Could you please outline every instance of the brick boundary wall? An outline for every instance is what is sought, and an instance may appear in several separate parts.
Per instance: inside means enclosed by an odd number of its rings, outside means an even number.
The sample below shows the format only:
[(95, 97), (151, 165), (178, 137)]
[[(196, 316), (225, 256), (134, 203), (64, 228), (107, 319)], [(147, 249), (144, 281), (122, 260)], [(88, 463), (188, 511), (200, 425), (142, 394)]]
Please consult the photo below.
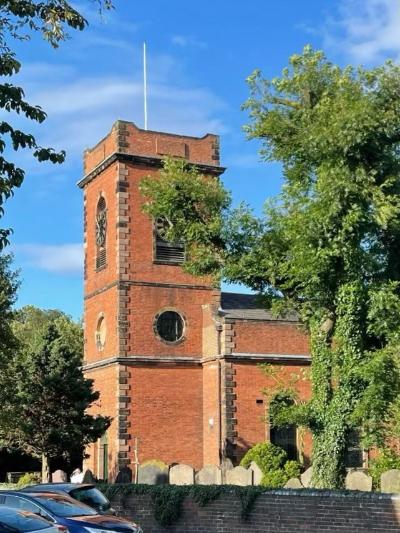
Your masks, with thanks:
[(119, 515), (133, 520), (140, 524), (145, 533), (162, 533), (167, 531), (173, 533), (209, 532), (214, 533), (249, 533), (282, 532), (286, 533), (311, 532), (344, 532), (348, 533), (385, 532), (400, 532), (400, 495), (373, 493), (303, 490), (282, 490), (269, 490), (258, 497), (247, 521), (241, 518), (241, 501), (235, 493), (222, 495), (202, 508), (188, 497), (184, 501), (182, 514), (177, 522), (166, 528), (161, 527), (154, 518), (151, 497), (147, 494), (112, 498), (112, 504)]

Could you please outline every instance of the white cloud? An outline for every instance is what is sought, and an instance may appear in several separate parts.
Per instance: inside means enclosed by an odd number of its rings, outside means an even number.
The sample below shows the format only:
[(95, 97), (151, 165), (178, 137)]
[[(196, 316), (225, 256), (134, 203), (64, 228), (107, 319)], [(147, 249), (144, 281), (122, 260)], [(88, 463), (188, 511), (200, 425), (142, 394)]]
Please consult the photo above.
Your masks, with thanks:
[(81, 274), (83, 270), (83, 261), (84, 257), (83, 246), (81, 243), (75, 243), (73, 244), (47, 245), (39, 244), (25, 244), (15, 245), (13, 248), (17, 256), (22, 257), (22, 262), (39, 269), (59, 274)]
[(206, 43), (200, 40), (193, 36), (189, 35), (173, 35), (171, 39), (172, 44), (184, 48), (190, 46), (201, 48), (206, 48)]
[[(81, 155), (84, 149), (93, 145), (109, 131), (116, 119), (131, 120), (142, 127), (143, 107), (143, 89), (141, 81), (122, 77), (108, 76), (55, 81), (48, 87), (38, 86), (32, 78), (27, 84), (34, 90), (29, 91), (29, 99), (42, 106), (48, 114), (46, 125), (46, 137), (42, 137), (44, 130), (39, 129), (41, 145), (50, 145), (57, 149), (66, 149), (68, 156)], [(226, 107), (223, 101), (207, 89), (195, 87), (182, 87), (168, 80), (170, 76), (164, 74), (157, 79), (148, 83), (148, 112), (150, 129), (200, 136), (208, 132), (221, 133), (227, 130), (217, 115)]]
[(325, 46), (336, 50), (339, 49), (343, 54), (348, 55), (353, 61), (364, 63), (372, 63), (379, 62), (388, 57), (396, 59), (400, 57), (400, 0), (342, 0), (340, 4), (337, 18), (329, 20), (324, 30)]

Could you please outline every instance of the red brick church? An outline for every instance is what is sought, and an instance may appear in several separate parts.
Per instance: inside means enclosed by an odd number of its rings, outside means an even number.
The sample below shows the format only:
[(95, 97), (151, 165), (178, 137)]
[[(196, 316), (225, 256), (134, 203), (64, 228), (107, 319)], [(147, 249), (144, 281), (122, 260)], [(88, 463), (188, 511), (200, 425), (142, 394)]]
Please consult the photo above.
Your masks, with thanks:
[[(84, 317), (85, 329), (85, 375), (95, 381), (95, 387), (102, 394), (95, 410), (112, 417), (113, 421), (106, 435), (88, 450), (87, 466), (100, 478), (112, 480), (123, 466), (128, 465), (133, 471), (137, 462), (156, 458), (169, 464), (179, 462), (199, 468), (206, 464), (220, 464), (226, 457), (237, 463), (246, 450), (256, 443), (269, 440), (285, 447), (291, 456), (309, 453), (310, 443), (294, 428), (278, 430), (268, 425), (268, 401), (262, 390), (273, 387), (275, 380), (261, 371), (260, 363), (275, 364), (281, 380), (286, 381), (310, 364), (308, 340), (294, 319), (277, 319), (258, 306), (251, 295), (222, 292), (212, 287), (208, 279), (193, 277), (183, 271), (184, 248), (163, 239), (163, 220), (152, 220), (142, 212), (139, 184), (143, 177), (152, 175), (156, 180), (164, 155), (183, 158), (209, 177), (221, 175), (224, 170), (219, 161), (219, 138), (211, 133), (199, 138), (143, 130), (128, 122), (117, 121), (110, 133), (84, 155), (84, 176), (79, 183), (84, 195), (85, 297)], [(307, 381), (299, 380), (296, 385), (300, 398), (307, 397), (309, 387)]]

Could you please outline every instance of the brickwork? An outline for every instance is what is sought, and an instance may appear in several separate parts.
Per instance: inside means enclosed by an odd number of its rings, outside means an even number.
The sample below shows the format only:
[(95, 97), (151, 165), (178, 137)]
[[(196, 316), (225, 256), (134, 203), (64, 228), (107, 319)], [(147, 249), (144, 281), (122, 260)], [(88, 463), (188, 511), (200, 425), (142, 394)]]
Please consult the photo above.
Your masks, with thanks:
[[(357, 533), (381, 532), (387, 533), (400, 531), (400, 496), (363, 493), (352, 493), (278, 490), (280, 491), (269, 491), (258, 497), (247, 521), (241, 518), (241, 500), (234, 493), (222, 496), (202, 508), (188, 497), (184, 502), (182, 515), (177, 522), (168, 527), (170, 533), (189, 533), (193, 532), (222, 533), (228, 532), (233, 533), (297, 533), (303, 531), (314, 533), (330, 532)], [(116, 498), (112, 500), (112, 504), (121, 515), (138, 522), (147, 533), (161, 533), (167, 530), (159, 525), (154, 518), (150, 495), (136, 495), (123, 500)]]
[(85, 152), (84, 163), (85, 176), (114, 153), (130, 153), (145, 156), (156, 156), (161, 157), (168, 155), (175, 157), (181, 157), (195, 163), (214, 165), (219, 165), (219, 141), (217, 136), (208, 134), (201, 138), (190, 137), (172, 134), (141, 130), (132, 123), (118, 120), (113, 126), (109, 134), (93, 148)]
[[(118, 470), (118, 412), (117, 405), (118, 391), (117, 387), (118, 379), (118, 369), (116, 365), (95, 369), (86, 373), (86, 377), (94, 380), (95, 390), (101, 391), (101, 396), (97, 402), (95, 402), (91, 409), (91, 414), (99, 414), (112, 417), (112, 423), (108, 430), (108, 454), (109, 476), (109, 481), (114, 480)], [(99, 466), (100, 458), (98, 454), (99, 447), (97, 443), (88, 447), (86, 452), (89, 456), (85, 461), (85, 467), (96, 473), (99, 471)]]
[(308, 354), (310, 349), (308, 337), (304, 334), (296, 324), (285, 322), (269, 322), (245, 320), (236, 320), (234, 326), (234, 352), (254, 353), (291, 354)]
[(202, 421), (202, 371), (201, 366), (136, 366), (131, 367), (129, 383), (131, 387), (131, 412), (129, 417), (133, 433), (139, 437), (139, 459), (141, 463), (150, 459), (158, 459), (170, 464), (177, 462), (187, 464), (199, 469), (203, 466)]
[[(242, 457), (246, 450), (255, 444), (269, 439), (268, 408), (268, 396), (263, 395), (264, 388), (272, 395), (280, 383), (288, 386), (292, 382), (300, 400), (308, 399), (310, 395), (310, 382), (303, 379), (303, 369), (302, 365), (284, 364), (279, 366), (279, 374), (274, 378), (266, 376), (258, 364), (242, 362), (236, 362), (232, 366), (234, 373), (235, 397), (241, 400), (235, 402), (235, 417), (236, 425), (235, 454), (238, 460)], [(311, 440), (308, 434), (299, 432), (298, 439), (298, 447), (303, 454), (306, 462), (310, 455)], [(295, 383), (295, 375), (299, 378)]]

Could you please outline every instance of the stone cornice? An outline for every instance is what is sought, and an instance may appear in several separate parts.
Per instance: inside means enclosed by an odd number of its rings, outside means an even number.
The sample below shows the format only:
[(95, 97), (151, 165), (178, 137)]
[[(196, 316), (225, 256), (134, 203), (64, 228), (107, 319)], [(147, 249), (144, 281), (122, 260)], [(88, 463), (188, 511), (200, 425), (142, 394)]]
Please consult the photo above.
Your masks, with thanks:
[[(77, 182), (78, 187), (82, 188), (93, 179), (116, 161), (126, 162), (144, 166), (161, 168), (163, 163), (163, 157), (149, 156), (134, 154), (128, 154), (120, 152), (115, 152), (104, 160), (85, 176)], [(201, 173), (220, 176), (225, 171), (225, 167), (204, 164), (188, 161), (187, 165), (196, 167)]]
[(96, 290), (92, 291), (84, 296), (84, 299), (87, 300), (112, 288), (118, 286), (119, 288), (123, 287), (132, 286), (144, 286), (148, 287), (169, 288), (178, 289), (201, 290), (207, 290), (211, 291), (216, 290), (214, 287), (206, 285), (194, 285), (174, 283), (152, 282), (145, 281), (121, 280), (119, 279)]
[(84, 365), (82, 370), (88, 371), (116, 364), (131, 365), (145, 365), (163, 366), (167, 365), (180, 366), (200, 366), (206, 363), (218, 360), (224, 360), (232, 362), (266, 363), (264, 362), (282, 364), (287, 363), (307, 365), (311, 364), (311, 356), (304, 354), (264, 354), (242, 353), (232, 353), (213, 356), (203, 358), (175, 356), (148, 356), (144, 355), (118, 356), (114, 356), (98, 361)]

